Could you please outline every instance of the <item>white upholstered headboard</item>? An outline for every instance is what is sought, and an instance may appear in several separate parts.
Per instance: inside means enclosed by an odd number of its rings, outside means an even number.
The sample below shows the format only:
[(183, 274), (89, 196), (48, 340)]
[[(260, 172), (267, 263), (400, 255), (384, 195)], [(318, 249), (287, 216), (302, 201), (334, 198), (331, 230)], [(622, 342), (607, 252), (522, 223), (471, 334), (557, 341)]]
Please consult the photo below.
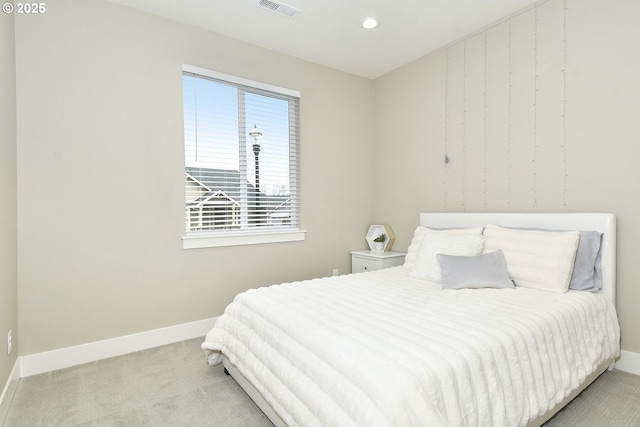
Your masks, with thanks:
[(603, 233), (602, 252), (602, 264), (603, 284), (602, 290), (616, 305), (616, 218), (614, 214), (606, 213), (420, 213), (420, 225), (425, 227), (442, 228), (460, 228), (482, 226), (489, 224), (494, 224), (509, 227), (526, 227), (562, 230), (598, 231)]

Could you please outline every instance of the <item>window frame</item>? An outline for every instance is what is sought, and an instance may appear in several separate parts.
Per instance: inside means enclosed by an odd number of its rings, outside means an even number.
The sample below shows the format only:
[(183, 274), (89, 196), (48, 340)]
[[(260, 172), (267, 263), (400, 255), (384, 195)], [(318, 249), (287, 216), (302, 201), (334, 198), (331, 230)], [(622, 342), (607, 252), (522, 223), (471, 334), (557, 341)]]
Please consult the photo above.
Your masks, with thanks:
[[(192, 249), (212, 247), (219, 247), (256, 244), (304, 241), (306, 231), (300, 228), (300, 188), (299, 180), (296, 190), (297, 210), (295, 214), (298, 219), (297, 227), (279, 227), (275, 226), (256, 229), (205, 231), (187, 232), (186, 227), (186, 217), (183, 217), (183, 233), (182, 237), (183, 249)], [(181, 76), (185, 73), (189, 73), (227, 82), (235, 85), (244, 86), (300, 99), (300, 92), (293, 90), (222, 73), (191, 65), (183, 64)], [(296, 152), (296, 168), (300, 167), (300, 150), (298, 137)], [(299, 175), (299, 171), (292, 171), (290, 164), (289, 170)]]

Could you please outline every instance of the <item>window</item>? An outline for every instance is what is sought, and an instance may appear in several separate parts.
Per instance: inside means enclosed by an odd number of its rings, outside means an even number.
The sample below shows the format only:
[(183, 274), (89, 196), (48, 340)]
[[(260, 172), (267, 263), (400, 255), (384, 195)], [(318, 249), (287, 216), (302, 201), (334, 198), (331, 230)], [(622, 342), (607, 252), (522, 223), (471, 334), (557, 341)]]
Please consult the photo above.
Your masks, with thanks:
[(299, 226), (299, 92), (293, 91), (185, 65), (183, 69), (184, 133), (185, 163), (185, 225), (184, 248), (281, 241), (302, 240), (304, 235)]

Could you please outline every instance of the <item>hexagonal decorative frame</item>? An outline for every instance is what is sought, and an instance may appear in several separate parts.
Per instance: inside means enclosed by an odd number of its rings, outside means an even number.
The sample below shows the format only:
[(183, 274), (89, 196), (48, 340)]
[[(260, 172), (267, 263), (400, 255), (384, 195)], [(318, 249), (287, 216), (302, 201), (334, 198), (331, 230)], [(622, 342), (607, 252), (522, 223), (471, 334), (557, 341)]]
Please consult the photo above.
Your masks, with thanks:
[[(381, 224), (379, 225), (372, 225), (370, 226), (366, 236), (366, 240), (371, 251), (378, 252), (385, 252), (390, 250), (395, 240), (395, 236), (391, 227), (387, 224)], [(387, 238), (384, 242), (379, 248), (374, 240), (376, 238), (382, 234), (386, 234)]]

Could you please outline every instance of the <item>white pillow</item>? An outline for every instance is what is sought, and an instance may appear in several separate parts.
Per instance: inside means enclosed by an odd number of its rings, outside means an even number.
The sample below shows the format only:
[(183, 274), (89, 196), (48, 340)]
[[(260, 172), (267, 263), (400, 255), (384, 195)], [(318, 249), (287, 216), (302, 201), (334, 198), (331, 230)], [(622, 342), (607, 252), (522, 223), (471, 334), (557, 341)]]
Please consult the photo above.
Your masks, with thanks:
[(473, 234), (450, 231), (427, 231), (424, 236), (413, 266), (412, 273), (414, 276), (432, 281), (432, 282), (441, 283), (441, 269), (437, 257), (438, 254), (462, 256), (473, 256), (481, 254), (483, 249), (483, 236), (480, 234)]
[(565, 293), (568, 289), (572, 274), (580, 235), (578, 231), (557, 232), (509, 229), (494, 225), (486, 225), (484, 232), (484, 254), (500, 249), (503, 251), (509, 274), (517, 286), (558, 293)]
[(407, 250), (407, 253), (405, 257), (404, 267), (408, 269), (412, 270), (416, 259), (424, 238), (427, 233), (432, 232), (436, 232), (454, 234), (477, 235), (482, 235), (483, 227), (455, 229), (437, 230), (421, 226), (418, 226), (415, 231), (411, 242)]

